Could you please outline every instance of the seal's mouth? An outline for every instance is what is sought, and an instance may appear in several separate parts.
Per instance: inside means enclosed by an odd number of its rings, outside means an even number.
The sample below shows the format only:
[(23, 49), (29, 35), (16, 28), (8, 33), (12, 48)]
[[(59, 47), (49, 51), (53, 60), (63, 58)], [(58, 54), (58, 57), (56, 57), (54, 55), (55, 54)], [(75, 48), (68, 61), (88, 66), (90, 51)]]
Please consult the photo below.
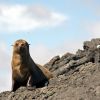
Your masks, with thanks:
[(26, 51), (26, 49), (23, 45), (23, 47), (19, 47), (19, 52), (21, 52), (22, 53)]
[(22, 53), (28, 52), (26, 50), (26, 47), (24, 46), (18, 46), (13, 50), (16, 52), (21, 54)]

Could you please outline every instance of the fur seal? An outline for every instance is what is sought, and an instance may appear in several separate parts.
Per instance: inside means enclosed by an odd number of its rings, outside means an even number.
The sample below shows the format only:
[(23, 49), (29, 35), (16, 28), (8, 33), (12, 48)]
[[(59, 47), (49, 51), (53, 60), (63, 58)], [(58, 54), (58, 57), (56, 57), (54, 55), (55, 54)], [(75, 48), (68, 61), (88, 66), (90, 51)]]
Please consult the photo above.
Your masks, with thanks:
[(53, 76), (49, 70), (44, 67), (40, 65), (35, 63), (31, 57), (29, 51), (29, 46), (28, 42), (22, 39), (20, 39), (16, 41), (15, 42), (13, 46), (13, 52), (11, 66), (12, 64), (12, 91), (16, 91), (20, 86), (29, 86), (33, 87), (35, 86), (36, 88), (45, 86), (45, 84), (49, 82), (49, 79), (53, 77)]

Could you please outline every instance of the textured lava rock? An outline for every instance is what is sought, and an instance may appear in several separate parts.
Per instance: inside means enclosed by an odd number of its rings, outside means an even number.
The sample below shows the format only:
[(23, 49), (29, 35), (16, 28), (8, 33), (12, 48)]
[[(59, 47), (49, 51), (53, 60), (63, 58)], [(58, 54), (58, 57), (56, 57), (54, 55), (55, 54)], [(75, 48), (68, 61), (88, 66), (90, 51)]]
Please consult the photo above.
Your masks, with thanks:
[(99, 46), (100, 40), (100, 39), (91, 39), (93, 40), (84, 42), (83, 49), (84, 50), (78, 50), (76, 53), (76, 54), (67, 53), (62, 56), (63, 57), (56, 56), (53, 58), (46, 64), (44, 66), (51, 70), (54, 75), (54, 76), (50, 81), (49, 85), (46, 87), (29, 90), (25, 87), (21, 87), (17, 90), (15, 92), (7, 91), (0, 93), (0, 100), (100, 100), (100, 48), (97, 47), (98, 44)]

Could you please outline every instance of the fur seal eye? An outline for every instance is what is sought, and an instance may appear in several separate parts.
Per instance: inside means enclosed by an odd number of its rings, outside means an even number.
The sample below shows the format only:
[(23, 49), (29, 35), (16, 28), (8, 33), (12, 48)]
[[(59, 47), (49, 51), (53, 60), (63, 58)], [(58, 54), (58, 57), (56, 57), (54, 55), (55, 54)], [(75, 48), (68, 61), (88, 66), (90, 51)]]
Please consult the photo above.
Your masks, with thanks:
[(15, 46), (18, 46), (18, 43), (16, 43)]
[(22, 43), (21, 45), (22, 47), (26, 45)]

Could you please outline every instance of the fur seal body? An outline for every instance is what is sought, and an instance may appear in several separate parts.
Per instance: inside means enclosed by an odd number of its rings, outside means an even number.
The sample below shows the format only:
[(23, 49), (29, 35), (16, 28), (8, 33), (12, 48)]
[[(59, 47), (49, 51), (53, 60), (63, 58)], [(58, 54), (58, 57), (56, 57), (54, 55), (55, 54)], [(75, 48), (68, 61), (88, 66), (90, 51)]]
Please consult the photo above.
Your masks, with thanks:
[(40, 65), (36, 64), (35, 63), (31, 57), (29, 51), (29, 45), (25, 40), (19, 39), (21, 40), (18, 40), (14, 43), (13, 48), (12, 63), (11, 62), (12, 66), (12, 91), (16, 91), (20, 86), (29, 86), (33, 87), (34, 86), (38, 88), (39, 87), (43, 87), (46, 83), (50, 82), (48, 80), (53, 77), (50, 71), (44, 67)]

